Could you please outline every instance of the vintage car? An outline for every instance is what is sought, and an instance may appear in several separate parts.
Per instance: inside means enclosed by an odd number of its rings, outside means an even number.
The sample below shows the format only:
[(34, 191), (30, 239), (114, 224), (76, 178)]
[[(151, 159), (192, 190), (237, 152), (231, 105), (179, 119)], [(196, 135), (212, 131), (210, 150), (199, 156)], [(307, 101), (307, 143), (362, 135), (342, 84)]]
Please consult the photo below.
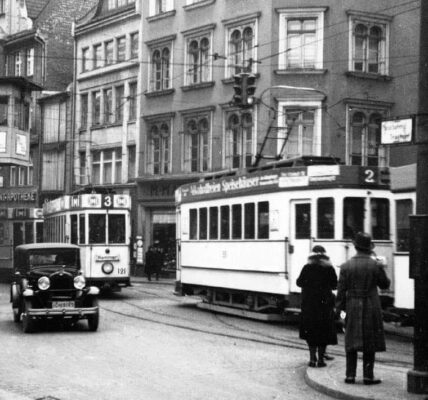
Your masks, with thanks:
[(22, 328), (25, 333), (35, 331), (38, 321), (49, 319), (61, 319), (70, 325), (81, 319), (87, 319), (89, 331), (96, 331), (99, 323), (98, 288), (86, 286), (85, 279), (80, 270), (80, 248), (75, 245), (60, 243), (37, 243), (17, 246), (15, 250), (13, 274), (10, 292), (10, 299), (13, 311), (13, 319), (17, 323), (22, 319)]

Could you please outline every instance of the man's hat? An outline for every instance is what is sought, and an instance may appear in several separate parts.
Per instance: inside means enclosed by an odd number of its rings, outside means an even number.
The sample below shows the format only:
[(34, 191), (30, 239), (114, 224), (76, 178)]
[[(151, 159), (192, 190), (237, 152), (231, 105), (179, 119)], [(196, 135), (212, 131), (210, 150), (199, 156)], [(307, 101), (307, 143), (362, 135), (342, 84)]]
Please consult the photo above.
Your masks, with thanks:
[(355, 236), (353, 243), (354, 243), (355, 248), (365, 251), (369, 251), (373, 249), (374, 247), (374, 243), (373, 245), (371, 237), (369, 234), (362, 232), (358, 232)]

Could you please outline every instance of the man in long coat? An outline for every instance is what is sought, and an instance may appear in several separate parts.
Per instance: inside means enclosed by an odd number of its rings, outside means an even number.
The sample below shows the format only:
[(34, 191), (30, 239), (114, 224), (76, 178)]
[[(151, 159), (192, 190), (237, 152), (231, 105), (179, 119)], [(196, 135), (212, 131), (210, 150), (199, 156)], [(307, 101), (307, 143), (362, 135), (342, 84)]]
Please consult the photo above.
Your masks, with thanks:
[(342, 310), (346, 312), (345, 325), (346, 376), (345, 382), (350, 384), (355, 383), (358, 350), (363, 352), (363, 382), (367, 385), (382, 383), (380, 379), (374, 379), (374, 372), (375, 352), (386, 351), (380, 300), (377, 289), (387, 289), (390, 283), (383, 266), (372, 256), (373, 246), (370, 235), (363, 233), (358, 233), (355, 237), (354, 244), (357, 254), (341, 266), (339, 278), (336, 307), (338, 311)]

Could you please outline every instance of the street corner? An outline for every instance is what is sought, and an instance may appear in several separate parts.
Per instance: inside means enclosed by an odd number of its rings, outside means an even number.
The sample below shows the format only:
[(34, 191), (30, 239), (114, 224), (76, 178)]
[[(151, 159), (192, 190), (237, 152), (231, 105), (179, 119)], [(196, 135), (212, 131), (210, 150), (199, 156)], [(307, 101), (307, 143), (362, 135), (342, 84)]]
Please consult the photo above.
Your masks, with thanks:
[[(375, 365), (375, 375), (383, 381), (378, 385), (368, 386), (363, 384), (362, 376), (356, 378), (356, 384), (347, 384), (344, 382), (345, 374), (345, 359), (337, 359), (324, 368), (315, 368), (307, 367), (305, 374), (305, 381), (309, 386), (318, 391), (334, 398), (348, 400), (405, 400), (421, 400), (427, 398), (424, 396), (407, 393), (407, 369), (402, 367)], [(359, 367), (361, 370), (361, 363)]]

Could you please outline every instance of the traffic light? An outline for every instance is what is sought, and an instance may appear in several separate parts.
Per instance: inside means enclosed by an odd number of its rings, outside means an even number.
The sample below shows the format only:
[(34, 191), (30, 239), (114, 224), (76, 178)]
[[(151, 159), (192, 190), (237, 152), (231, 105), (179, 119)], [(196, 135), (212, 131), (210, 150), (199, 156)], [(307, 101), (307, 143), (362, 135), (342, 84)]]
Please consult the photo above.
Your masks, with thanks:
[(232, 103), (237, 106), (243, 108), (250, 108), (254, 105), (255, 101), (256, 81), (256, 75), (251, 74), (247, 73), (242, 73), (238, 75), (234, 75), (234, 87), (233, 85), (234, 93)]
[(234, 75), (234, 86), (233, 84), (234, 93), (232, 101), (233, 104), (241, 107), (244, 103), (243, 94), (244, 93), (243, 88), (243, 79), (242, 75)]

